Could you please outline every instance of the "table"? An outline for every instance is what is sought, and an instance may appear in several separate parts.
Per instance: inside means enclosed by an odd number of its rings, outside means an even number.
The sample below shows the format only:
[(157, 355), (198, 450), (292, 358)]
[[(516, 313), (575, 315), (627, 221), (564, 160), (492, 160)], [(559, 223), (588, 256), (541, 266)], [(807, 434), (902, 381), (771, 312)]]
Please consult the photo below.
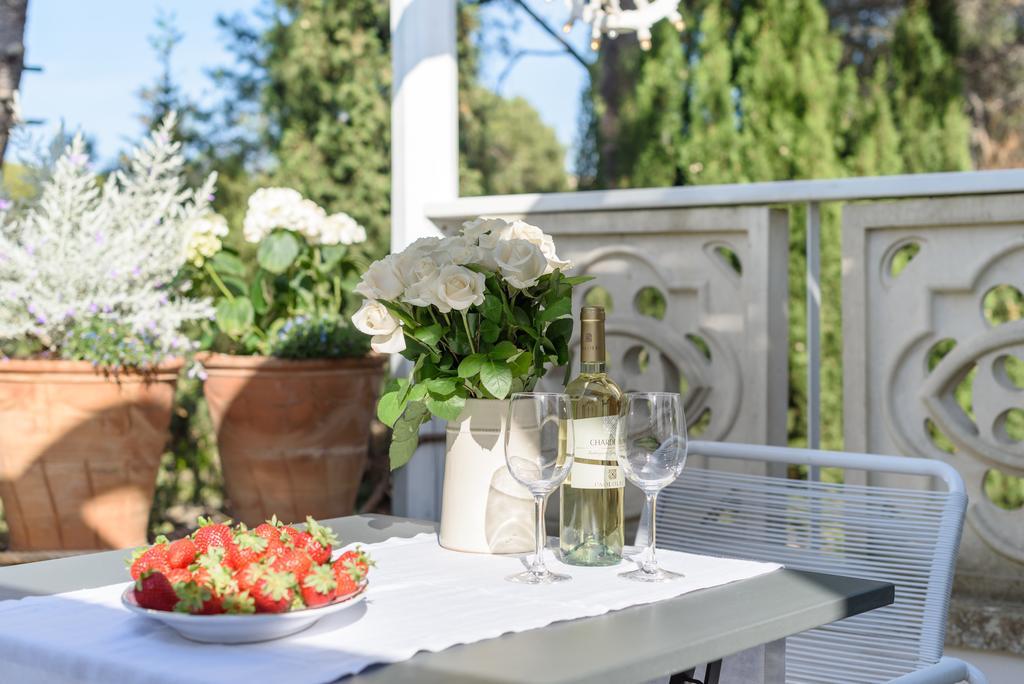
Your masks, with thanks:
[[(691, 593), (658, 603), (637, 606), (595, 617), (558, 623), (543, 628), (451, 648), (438, 653), (421, 653), (406, 662), (372, 668), (345, 681), (351, 684), (483, 684), (551, 684), (643, 682), (767, 644), (781, 645), (787, 636), (892, 603), (895, 589), (890, 583), (785, 569), (757, 578)], [(0, 569), (0, 600), (57, 593), (110, 584), (125, 580), (124, 551), (111, 551)], [(325, 521), (345, 543), (357, 541), (369, 543), (436, 530), (434, 523), (380, 515), (361, 515)]]

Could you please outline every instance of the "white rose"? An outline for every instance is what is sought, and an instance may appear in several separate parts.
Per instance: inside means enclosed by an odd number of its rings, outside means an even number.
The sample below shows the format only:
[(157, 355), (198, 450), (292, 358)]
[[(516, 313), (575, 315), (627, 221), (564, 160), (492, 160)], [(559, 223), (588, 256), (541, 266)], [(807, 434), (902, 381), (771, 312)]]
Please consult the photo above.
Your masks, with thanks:
[(494, 248), (494, 258), (503, 277), (514, 287), (521, 289), (531, 287), (537, 283), (537, 279), (547, 271), (548, 263), (540, 248), (536, 245), (526, 240), (518, 239), (500, 240)]
[(384, 305), (377, 301), (367, 299), (360, 308), (352, 317), (353, 324), (359, 331), (371, 336), (371, 348), (380, 353), (392, 353), (399, 352), (405, 349), (404, 334), (398, 321)]
[(397, 301), (404, 291), (406, 286), (396, 266), (397, 256), (390, 254), (371, 264), (354, 290), (358, 294), (368, 299), (381, 299), (391, 301)]
[(497, 218), (480, 217), (462, 224), (461, 234), (470, 241), (475, 241), (488, 232), (492, 232), (499, 231), (509, 225), (505, 219)]
[(433, 284), (434, 303), (440, 311), (446, 313), (452, 310), (464, 311), (471, 306), (482, 304), (484, 300), (485, 278), (482, 274), (478, 273), (459, 265), (452, 264), (442, 268)]
[(364, 242), (366, 238), (366, 230), (350, 216), (342, 211), (325, 217), (320, 225), (318, 236), (318, 243), (324, 245), (334, 245), (338, 244), (349, 245)]
[(388, 335), (378, 335), (371, 338), (371, 349), (376, 352), (381, 353), (398, 353), (402, 351), (407, 347), (404, 338), (404, 333), (402, 327), (398, 327), (393, 332)]
[[(401, 300), (415, 306), (427, 306), (436, 303), (433, 297), (433, 285), (441, 269), (431, 253), (426, 255), (417, 257), (413, 262), (399, 257), (398, 264), (403, 280), (409, 283)], [(407, 256), (403, 253), (403, 257)]]
[(539, 228), (520, 220), (515, 220), (500, 232), (500, 239), (505, 240), (522, 239), (530, 242), (538, 247), (544, 255), (548, 263), (546, 272), (550, 273), (557, 268), (564, 270), (572, 266), (570, 262), (558, 258), (552, 237), (546, 234)]
[(441, 241), (434, 253), (435, 257), (442, 258), (448, 263), (452, 263), (458, 265), (463, 265), (469, 263), (477, 263), (480, 257), (480, 250), (475, 244), (465, 237), (461, 236), (447, 237)]

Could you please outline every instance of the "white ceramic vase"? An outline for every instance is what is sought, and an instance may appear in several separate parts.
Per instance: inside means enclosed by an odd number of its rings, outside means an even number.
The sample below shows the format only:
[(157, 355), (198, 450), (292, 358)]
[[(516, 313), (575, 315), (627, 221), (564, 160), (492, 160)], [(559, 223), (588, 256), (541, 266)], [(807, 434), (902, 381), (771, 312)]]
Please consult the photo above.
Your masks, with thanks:
[(446, 456), (439, 539), (441, 546), (452, 550), (480, 553), (526, 553), (534, 550), (534, 514), (532, 494), (512, 478), (507, 468), (504, 453), (504, 434), (507, 405), (506, 401), (469, 399), (460, 417), (448, 423), (446, 431)]

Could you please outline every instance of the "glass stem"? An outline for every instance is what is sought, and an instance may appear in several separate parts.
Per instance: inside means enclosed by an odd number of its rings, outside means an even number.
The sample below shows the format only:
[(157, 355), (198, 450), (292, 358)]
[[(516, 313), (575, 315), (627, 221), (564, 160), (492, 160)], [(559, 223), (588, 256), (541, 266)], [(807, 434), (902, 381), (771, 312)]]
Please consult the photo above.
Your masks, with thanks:
[(647, 557), (643, 564), (643, 572), (652, 573), (657, 570), (656, 553), (656, 505), (657, 491), (646, 494), (646, 499), (649, 512), (648, 547)]
[(532, 569), (532, 572), (537, 575), (544, 575), (547, 571), (543, 559), (543, 551), (545, 546), (546, 538), (544, 515), (544, 503), (547, 495), (535, 495), (536, 523), (535, 536), (536, 540), (535, 549), (535, 557)]

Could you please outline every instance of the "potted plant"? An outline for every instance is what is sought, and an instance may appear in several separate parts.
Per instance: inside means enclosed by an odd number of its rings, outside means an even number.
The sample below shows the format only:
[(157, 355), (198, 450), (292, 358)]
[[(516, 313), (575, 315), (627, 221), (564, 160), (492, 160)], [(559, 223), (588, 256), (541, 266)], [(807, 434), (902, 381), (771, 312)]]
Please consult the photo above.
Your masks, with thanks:
[(330, 214), (289, 188), (262, 188), (250, 197), (242, 231), (247, 242), (256, 246), (256, 265), (250, 269), (235, 252), (225, 248), (199, 263), (205, 285), (216, 292), (216, 326), (208, 345), (215, 351), (202, 359), (206, 375), (204, 389), (216, 434), (231, 514), (241, 521), (255, 525), (275, 514), (284, 519), (327, 518), (351, 513), (366, 464), (373, 409), (382, 383), (386, 357), (370, 353), (368, 338), (348, 325), (344, 314), (355, 308), (350, 293), (357, 281), (366, 230), (345, 213)]
[(447, 548), (466, 551), (504, 553), (533, 550), (533, 506), (531, 494), (512, 480), (505, 466), (502, 432), (506, 399), (512, 392), (532, 390), (551, 365), (566, 365), (573, 324), (571, 316), (572, 288), (590, 278), (564, 276), (568, 262), (558, 259), (552, 238), (526, 222), (484, 218), (465, 223), (457, 236), (420, 238), (400, 253), (390, 255), (370, 265), (355, 291), (367, 299), (352, 319), (357, 328), (372, 336), (372, 347), (379, 352), (398, 352), (414, 363), (409, 377), (392, 380), (378, 402), (378, 418), (394, 429), (390, 457), (393, 470), (407, 463), (416, 448), (419, 426), (432, 415), (448, 421), (440, 541)]
[(10, 548), (18, 550), (86, 549), (144, 544), (160, 458), (167, 441), (175, 383), (192, 344), (180, 331), (187, 322), (212, 316), (210, 301), (192, 300), (182, 294), (181, 270), (193, 245), (193, 224), (207, 213), (215, 177), (196, 190), (183, 186), (183, 160), (171, 138), (173, 114), (132, 154), (128, 168), (111, 173), (103, 183), (89, 167), (82, 138), (77, 136), (56, 160), (36, 199), (0, 213), (0, 388), (0, 493), (10, 529)]

